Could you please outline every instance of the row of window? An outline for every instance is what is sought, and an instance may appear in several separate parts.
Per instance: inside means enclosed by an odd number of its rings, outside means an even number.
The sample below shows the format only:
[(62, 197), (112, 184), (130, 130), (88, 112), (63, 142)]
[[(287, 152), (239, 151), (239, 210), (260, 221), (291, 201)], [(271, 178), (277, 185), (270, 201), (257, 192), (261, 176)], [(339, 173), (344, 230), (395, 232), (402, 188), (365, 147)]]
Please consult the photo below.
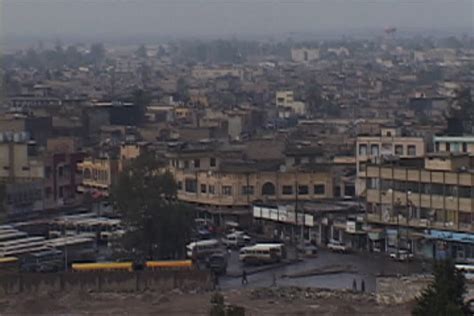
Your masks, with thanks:
[[(464, 142), (460, 143), (445, 143), (445, 151), (448, 152), (462, 152), (467, 153), (468, 151), (468, 143)], [(439, 152), (440, 150), (440, 142), (436, 142), (435, 144), (436, 152)]]
[[(417, 154), (416, 149), (416, 145), (406, 145), (406, 154), (404, 149), (404, 145), (400, 144), (394, 144), (392, 152), (392, 144), (388, 143), (386, 144), (382, 144), (382, 151), (388, 151), (393, 154), (401, 156), (405, 155), (410, 156), (416, 156)], [(370, 156), (379, 156), (380, 150), (380, 146), (377, 144), (371, 144), (370, 147)], [(360, 156), (365, 156), (369, 155), (368, 150), (368, 144), (360, 144), (358, 150)]]
[(474, 223), (474, 217), (471, 213), (459, 211), (459, 212), (454, 211), (450, 210), (432, 209), (423, 207), (419, 208), (413, 207), (397, 209), (389, 209), (384, 205), (382, 206), (370, 203), (369, 202), (367, 210), (369, 214), (383, 215), (384, 209), (389, 211), (389, 212), (393, 217), (398, 213), (409, 219), (420, 219), (427, 220), (433, 222), (445, 223), (450, 222), (456, 222), (456, 212), (457, 214), (459, 223), (464, 224), (469, 224)]
[(403, 181), (374, 178), (368, 178), (368, 189), (373, 189), (380, 190), (384, 191), (393, 190), (401, 192), (410, 192), (415, 193), (457, 197), (458, 196), (461, 198), (470, 198), (473, 196), (473, 192), (474, 188), (470, 186), (460, 186), (448, 184), (430, 183), (424, 183)]
[(84, 179), (89, 180), (93, 180), (108, 181), (109, 176), (107, 171), (103, 170), (92, 169), (85, 168), (84, 171), (83, 175)]
[[(200, 168), (201, 166), (201, 160), (199, 159), (194, 159), (192, 160), (184, 160), (182, 164), (182, 165), (184, 169), (189, 169), (191, 166), (191, 162), (193, 168)], [(176, 167), (176, 168), (180, 167), (180, 161), (175, 159), (173, 159), (169, 162), (172, 167)], [(211, 157), (209, 161), (209, 163), (210, 167), (216, 167), (216, 159), (215, 157)]]
[(31, 203), (36, 200), (41, 200), (42, 196), (41, 193), (42, 193), (40, 189), (32, 189), (30, 190), (26, 190), (24, 191), (7, 194), (7, 204), (12, 205), (22, 204), (27, 203)]
[[(189, 193), (197, 193), (197, 181), (193, 179), (186, 179), (184, 187), (185, 191)], [(207, 193), (212, 194), (216, 194), (215, 185), (200, 184), (200, 193), (205, 194)], [(241, 187), (241, 195), (255, 195), (255, 187), (252, 185), (246, 185)], [(325, 195), (325, 184), (318, 184), (313, 186), (313, 193), (317, 195)], [(294, 195), (294, 186), (288, 185), (282, 185), (282, 195)], [(298, 195), (306, 195), (310, 194), (309, 185), (298, 185)], [(224, 185), (221, 188), (222, 195), (226, 195), (228, 196), (232, 195), (232, 186)], [(274, 190), (270, 190), (264, 186), (262, 189), (262, 195), (273, 195), (275, 194)], [(180, 181), (178, 181), (178, 190), (183, 190), (183, 183)]]

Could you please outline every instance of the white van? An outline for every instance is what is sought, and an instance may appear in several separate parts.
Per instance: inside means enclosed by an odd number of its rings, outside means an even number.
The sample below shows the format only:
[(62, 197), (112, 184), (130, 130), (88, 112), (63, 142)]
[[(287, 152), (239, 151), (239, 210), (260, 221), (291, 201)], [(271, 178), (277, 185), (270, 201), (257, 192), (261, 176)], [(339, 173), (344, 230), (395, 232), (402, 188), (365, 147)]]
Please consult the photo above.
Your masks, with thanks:
[(283, 244), (255, 244), (257, 245), (247, 247), (243, 247), (240, 251), (239, 258), (243, 263), (248, 264), (261, 264), (279, 262), (285, 257), (285, 249)]
[(229, 234), (225, 236), (222, 241), (225, 246), (231, 248), (238, 248), (242, 247), (251, 242), (251, 237), (240, 231), (236, 231), (236, 232)]
[(186, 248), (186, 254), (188, 258), (200, 258), (205, 257), (213, 253), (217, 252), (221, 250), (221, 246), (218, 240), (214, 239), (209, 239), (211, 240), (204, 240), (193, 242), (187, 245)]

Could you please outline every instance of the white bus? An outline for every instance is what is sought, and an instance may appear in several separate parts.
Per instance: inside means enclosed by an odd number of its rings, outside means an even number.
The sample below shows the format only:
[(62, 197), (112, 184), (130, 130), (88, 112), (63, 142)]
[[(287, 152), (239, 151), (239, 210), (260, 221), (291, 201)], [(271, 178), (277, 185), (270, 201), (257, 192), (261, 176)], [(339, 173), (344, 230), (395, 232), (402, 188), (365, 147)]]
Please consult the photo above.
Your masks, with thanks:
[(463, 272), (466, 279), (472, 281), (474, 280), (474, 265), (470, 264), (455, 264), (455, 268), (460, 271)]
[(218, 252), (221, 250), (221, 246), (218, 240), (214, 239), (209, 239), (211, 240), (204, 240), (193, 242), (187, 245), (186, 248), (186, 254), (188, 258), (200, 258), (205, 257), (213, 253)]
[(239, 258), (244, 264), (259, 264), (279, 262), (286, 257), (285, 249), (283, 244), (258, 244), (251, 246), (247, 247), (243, 247), (240, 251)]

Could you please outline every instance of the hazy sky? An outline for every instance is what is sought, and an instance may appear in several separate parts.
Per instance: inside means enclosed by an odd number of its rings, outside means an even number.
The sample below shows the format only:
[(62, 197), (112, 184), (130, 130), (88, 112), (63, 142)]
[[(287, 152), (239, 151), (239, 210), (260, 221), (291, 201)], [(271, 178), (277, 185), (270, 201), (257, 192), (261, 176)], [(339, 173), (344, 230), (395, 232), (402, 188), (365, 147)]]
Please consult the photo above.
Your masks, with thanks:
[(58, 38), (77, 37), (94, 38), (142, 36), (156, 35), (185, 36), (208, 35), (212, 36), (239, 35), (287, 34), (291, 32), (316, 32), (333, 31), (342, 32), (357, 29), (382, 29), (387, 26), (396, 26), (400, 31), (418, 29), (461, 29), (473, 32), (474, 10), (474, 0), (375, 0), (371, 1), (349, 0), (288, 0), (282, 1), (270, 0), (109, 0), (1, 0), (1, 25), (3, 33), (9, 37), (27, 37)]

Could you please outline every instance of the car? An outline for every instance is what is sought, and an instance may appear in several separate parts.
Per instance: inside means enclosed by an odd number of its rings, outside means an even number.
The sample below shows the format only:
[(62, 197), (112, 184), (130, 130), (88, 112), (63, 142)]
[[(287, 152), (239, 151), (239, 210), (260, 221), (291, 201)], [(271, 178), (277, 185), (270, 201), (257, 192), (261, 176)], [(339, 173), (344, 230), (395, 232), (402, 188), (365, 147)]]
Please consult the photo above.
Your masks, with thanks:
[(304, 245), (299, 245), (297, 246), (297, 250), (306, 256), (313, 256), (317, 255), (318, 247), (309, 242), (305, 242)]
[(331, 240), (328, 244), (327, 246), (329, 250), (336, 252), (346, 253), (350, 251), (350, 247), (343, 243), (339, 241), (335, 240)]
[(240, 231), (236, 231), (235, 233), (229, 234), (224, 237), (222, 241), (224, 245), (229, 248), (240, 248), (251, 243), (252, 240), (251, 237)]
[(402, 261), (400, 262), (411, 261), (413, 258), (413, 254), (410, 252), (406, 250), (400, 249), (400, 250), (393, 252), (390, 253), (390, 258), (391, 258), (396, 261)]

